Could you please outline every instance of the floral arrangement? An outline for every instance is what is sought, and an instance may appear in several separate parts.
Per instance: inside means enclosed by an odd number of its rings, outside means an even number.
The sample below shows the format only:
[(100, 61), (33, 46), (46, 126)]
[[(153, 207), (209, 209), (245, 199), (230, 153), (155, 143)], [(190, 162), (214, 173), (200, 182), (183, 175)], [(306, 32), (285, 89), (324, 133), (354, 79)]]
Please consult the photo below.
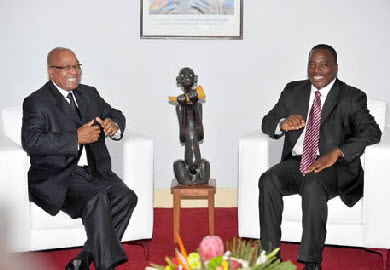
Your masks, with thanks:
[(180, 251), (176, 248), (174, 258), (165, 258), (168, 265), (164, 266), (152, 264), (144, 269), (147, 270), (293, 270), (297, 268), (290, 261), (284, 262), (275, 257), (279, 251), (279, 247), (268, 254), (261, 248), (258, 242), (250, 241), (244, 241), (240, 239), (233, 238), (232, 243), (226, 242), (226, 252), (221, 238), (217, 236), (208, 236), (204, 237), (199, 246), (198, 251), (188, 254), (182, 243), (180, 236), (178, 236)]

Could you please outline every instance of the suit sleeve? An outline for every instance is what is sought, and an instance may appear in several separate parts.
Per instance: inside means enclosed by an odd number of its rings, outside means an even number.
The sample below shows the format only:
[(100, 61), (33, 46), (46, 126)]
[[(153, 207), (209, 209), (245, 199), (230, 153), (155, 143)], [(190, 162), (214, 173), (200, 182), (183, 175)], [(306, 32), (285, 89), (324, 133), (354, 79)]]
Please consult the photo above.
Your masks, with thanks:
[(22, 147), (29, 155), (41, 155), (64, 156), (72, 156), (77, 157), (78, 151), (78, 143), (77, 130), (66, 132), (51, 132), (48, 126), (49, 120), (43, 112), (42, 107), (37, 101), (30, 98), (25, 98), (23, 105), (22, 139)]
[(288, 112), (286, 108), (286, 92), (289, 86), (288, 84), (282, 92), (278, 101), (274, 106), (268, 113), (268, 114), (263, 117), (262, 122), (262, 132), (268, 135), (272, 138), (278, 139), (284, 135), (284, 133), (279, 134), (275, 134), (276, 129), (281, 119), (289, 117), (288, 116)]
[(377, 123), (374, 118), (369, 112), (367, 108), (367, 98), (364, 92), (359, 91), (359, 95), (355, 95), (351, 103), (351, 109), (352, 113), (350, 119), (351, 124), (353, 131), (353, 135), (345, 140), (343, 144), (339, 145), (338, 148), (342, 151), (344, 155), (343, 159), (349, 162), (358, 157), (364, 152), (366, 146), (380, 142), (381, 134), (382, 134)]
[(123, 134), (126, 126), (126, 121), (125, 117), (122, 112), (122, 111), (112, 108), (110, 104), (106, 103), (104, 99), (99, 96), (100, 102), (102, 110), (102, 119), (109, 118), (113, 120), (113, 121), (117, 123), (121, 131), (121, 134), (119, 138), (111, 138), (114, 140), (119, 140), (123, 138)]

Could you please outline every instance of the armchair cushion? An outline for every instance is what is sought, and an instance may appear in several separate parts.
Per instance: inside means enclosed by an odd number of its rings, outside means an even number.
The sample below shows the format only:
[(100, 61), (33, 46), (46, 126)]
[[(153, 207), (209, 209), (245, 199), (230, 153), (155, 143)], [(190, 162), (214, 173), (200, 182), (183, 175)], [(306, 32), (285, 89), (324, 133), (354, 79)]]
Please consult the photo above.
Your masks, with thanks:
[(18, 145), (21, 146), (21, 131), (23, 112), (20, 106), (15, 106), (17, 107), (12, 107), (6, 108), (1, 111), (1, 117), (3, 124), (3, 130), (5, 135), (14, 142)]
[[(343, 203), (339, 197), (336, 197), (328, 202), (328, 224), (362, 224), (363, 220), (362, 200), (356, 203), (355, 207), (349, 208)], [(296, 195), (297, 196), (287, 196), (283, 198), (284, 202), (283, 220), (289, 221), (300, 222), (302, 221), (302, 212), (300, 208), (297, 209), (296, 206), (301, 206), (301, 197)]]
[(31, 224), (31, 228), (34, 229), (41, 230), (57, 228), (58, 229), (75, 228), (79, 228), (83, 226), (81, 219), (72, 219), (66, 214), (60, 211), (56, 216), (52, 216), (44, 211), (33, 203), (30, 203), (29, 206), (30, 206)]

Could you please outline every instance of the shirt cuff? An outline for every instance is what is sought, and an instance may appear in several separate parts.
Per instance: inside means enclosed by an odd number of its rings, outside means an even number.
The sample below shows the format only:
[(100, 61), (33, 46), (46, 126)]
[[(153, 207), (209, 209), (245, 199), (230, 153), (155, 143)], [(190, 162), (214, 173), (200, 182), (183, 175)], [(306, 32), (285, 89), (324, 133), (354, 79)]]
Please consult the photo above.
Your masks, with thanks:
[(284, 133), (282, 132), (280, 127), (282, 122), (286, 119), (284, 118), (282, 118), (279, 122), (274, 133), (276, 135), (280, 135)]
[(117, 126), (117, 131), (114, 135), (110, 136), (112, 139), (120, 139), (121, 137), (122, 132), (121, 131), (117, 123), (115, 123)]

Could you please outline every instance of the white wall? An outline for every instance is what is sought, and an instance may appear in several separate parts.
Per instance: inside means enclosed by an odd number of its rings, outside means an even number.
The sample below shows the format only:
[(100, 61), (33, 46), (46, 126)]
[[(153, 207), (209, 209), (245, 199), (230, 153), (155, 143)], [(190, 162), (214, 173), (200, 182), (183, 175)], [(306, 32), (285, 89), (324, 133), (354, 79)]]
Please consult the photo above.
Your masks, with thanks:
[(202, 156), (211, 162), (211, 174), (220, 187), (233, 187), (237, 186), (238, 162), (238, 138), (254, 129), (260, 129), (261, 118), (276, 101), (281, 90), (288, 81), (306, 78), (306, 67), (308, 50), (318, 43), (328, 43), (335, 47), (339, 55), (339, 78), (367, 92), (369, 98), (383, 100), (390, 104), (390, 93), (388, 85), (390, 56), (390, 0), (339, 0), (318, 1), (308, 0), (280, 1), (244, 0), (244, 39), (239, 41), (223, 40), (140, 40), (140, 0), (74, 0), (64, 1), (42, 0), (27, 1), (17, 0), (0, 0), (0, 108), (21, 104), (24, 97), (44, 84), (47, 80), (45, 59), (48, 51), (55, 46), (67, 46), (74, 50), (83, 65), (83, 83), (96, 86), (109, 103), (123, 110), (127, 117), (128, 127), (153, 138), (155, 148), (155, 187), (168, 188), (173, 175), (172, 164), (175, 159), (183, 158), (185, 149), (178, 144), (178, 126), (174, 107), (167, 102), (167, 95), (177, 95), (181, 92), (175, 83), (175, 77), (182, 66), (192, 67), (199, 76), (199, 84), (204, 87), (207, 97), (204, 112), (205, 141), (201, 146)]

